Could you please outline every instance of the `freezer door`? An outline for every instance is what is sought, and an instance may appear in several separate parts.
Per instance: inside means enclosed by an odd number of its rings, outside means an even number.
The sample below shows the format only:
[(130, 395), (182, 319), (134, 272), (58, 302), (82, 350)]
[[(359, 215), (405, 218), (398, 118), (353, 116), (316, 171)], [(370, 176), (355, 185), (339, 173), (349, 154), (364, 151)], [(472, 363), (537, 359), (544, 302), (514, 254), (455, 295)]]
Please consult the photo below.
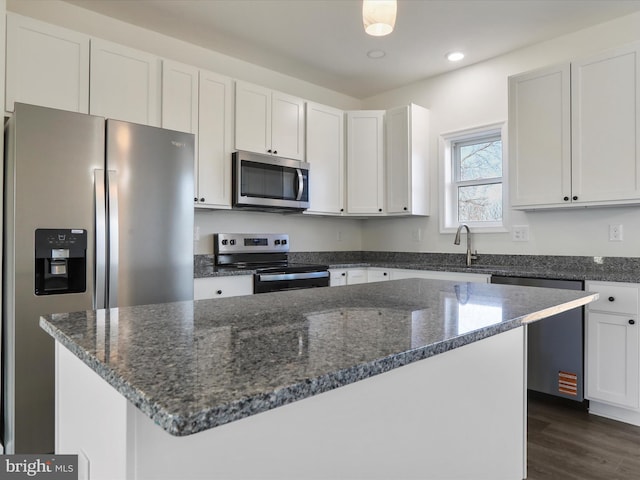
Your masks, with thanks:
[[(3, 296), (3, 372), (4, 440), (7, 453), (40, 453), (54, 451), (54, 341), (39, 326), (39, 315), (92, 309), (94, 272), (94, 170), (103, 167), (105, 124), (103, 118), (17, 103), (6, 132), (7, 152), (5, 159), (4, 236), (5, 242)], [(67, 294), (35, 295), (35, 229), (81, 229), (87, 231), (86, 291)]]
[(193, 196), (194, 135), (114, 120), (107, 120), (106, 168), (107, 172), (108, 261), (109, 265), (108, 282), (109, 306), (125, 306), (160, 303), (193, 299), (193, 229), (194, 219)]

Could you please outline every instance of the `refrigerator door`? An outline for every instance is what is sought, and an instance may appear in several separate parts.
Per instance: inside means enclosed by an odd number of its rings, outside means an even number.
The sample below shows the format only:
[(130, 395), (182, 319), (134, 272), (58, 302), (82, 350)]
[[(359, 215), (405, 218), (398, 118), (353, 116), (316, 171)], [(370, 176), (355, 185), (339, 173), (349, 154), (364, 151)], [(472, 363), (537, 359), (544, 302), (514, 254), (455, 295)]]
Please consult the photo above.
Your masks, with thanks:
[(109, 244), (108, 303), (109, 307), (160, 303), (193, 299), (193, 226), (194, 222), (193, 193), (194, 135), (114, 120), (108, 120), (106, 149), (108, 232)]
[[(14, 116), (9, 120), (6, 133), (4, 217), (3, 318), (3, 396), (5, 453), (45, 453), (54, 451), (54, 341), (39, 328), (39, 316), (44, 314), (92, 309), (94, 273), (94, 169), (102, 168), (104, 161), (104, 119), (87, 115), (16, 103)], [(44, 228), (82, 229), (87, 231), (86, 292), (35, 296), (35, 230)]]

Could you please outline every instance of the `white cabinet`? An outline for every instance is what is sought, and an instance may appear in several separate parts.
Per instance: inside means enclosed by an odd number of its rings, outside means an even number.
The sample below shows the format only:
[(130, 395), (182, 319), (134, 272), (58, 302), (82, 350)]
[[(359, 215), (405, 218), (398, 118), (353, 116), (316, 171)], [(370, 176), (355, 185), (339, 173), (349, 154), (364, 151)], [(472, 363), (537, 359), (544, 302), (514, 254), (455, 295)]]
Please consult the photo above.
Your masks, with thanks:
[(304, 160), (305, 150), (305, 131), (304, 100), (259, 86), (236, 80), (235, 127), (235, 149), (264, 154), (270, 154), (293, 159)]
[(236, 276), (228, 276), (216, 277), (198, 278), (194, 279), (194, 300), (208, 299), (229, 297), (253, 294), (253, 275), (238, 275)]
[[(611, 405), (628, 408), (638, 411), (640, 407), (640, 338), (638, 320), (638, 302), (640, 285), (634, 284), (599, 282), (587, 282), (586, 290), (600, 293), (600, 299), (587, 307), (586, 334), (586, 397), (590, 400), (592, 412), (599, 413), (599, 402)], [(636, 415), (640, 423), (640, 412)], [(616, 418), (621, 415), (608, 415)]]
[(605, 52), (600, 55), (549, 68), (509, 77), (509, 145), (511, 202), (513, 207), (524, 209), (591, 206), (640, 203), (640, 148), (637, 144), (640, 137), (640, 104), (636, 101), (640, 96), (640, 48), (637, 44)]
[(392, 215), (396, 214), (405, 215), (429, 215), (429, 178), (428, 174), (429, 166), (428, 158), (429, 140), (429, 110), (414, 104), (406, 106), (399, 107), (387, 111), (385, 120), (386, 134), (386, 213)]
[(203, 71), (191, 66), (164, 60), (163, 64), (162, 105), (162, 127), (196, 134), (196, 149), (194, 171), (194, 201), (197, 208), (231, 208), (231, 157), (233, 146), (233, 83), (232, 79), (211, 72)]
[(198, 68), (168, 60), (162, 60), (162, 107), (161, 124), (163, 128), (197, 134), (198, 122)]
[(349, 268), (345, 269), (329, 269), (330, 277), (330, 286), (340, 286), (367, 283), (368, 279), (366, 268)]
[(344, 154), (344, 111), (310, 102), (306, 103), (306, 160), (310, 165), (309, 193), (310, 207), (305, 213), (315, 213), (329, 215), (341, 215), (344, 211), (345, 167)]
[(368, 283), (374, 282), (387, 281), (391, 279), (391, 273), (392, 269), (372, 268), (368, 268), (367, 275)]
[(199, 92), (199, 113), (197, 181), (197, 207), (226, 208), (231, 208), (231, 158), (233, 150), (233, 82), (230, 78), (210, 72), (200, 71)]
[(350, 214), (382, 215), (384, 207), (384, 111), (368, 110), (366, 111), (351, 111), (346, 113), (347, 121), (347, 211)]
[(160, 126), (160, 82), (161, 76), (160, 59), (150, 54), (102, 40), (92, 39), (91, 46), (90, 106), (89, 110), (91, 114), (142, 124), (156, 126)]
[(89, 113), (89, 52), (90, 40), (88, 36), (56, 26), (11, 13), (7, 17), (6, 76), (6, 111), (13, 111), (15, 102), (27, 103), (83, 113)]

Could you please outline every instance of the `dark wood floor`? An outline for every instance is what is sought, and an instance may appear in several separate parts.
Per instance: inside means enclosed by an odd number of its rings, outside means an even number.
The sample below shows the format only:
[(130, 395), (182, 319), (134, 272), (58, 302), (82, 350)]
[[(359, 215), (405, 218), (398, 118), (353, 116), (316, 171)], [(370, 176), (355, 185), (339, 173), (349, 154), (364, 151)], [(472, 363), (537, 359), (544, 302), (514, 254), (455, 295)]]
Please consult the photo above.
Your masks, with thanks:
[(589, 414), (585, 409), (567, 405), (552, 399), (529, 396), (528, 433), (528, 480), (640, 480), (640, 428)]

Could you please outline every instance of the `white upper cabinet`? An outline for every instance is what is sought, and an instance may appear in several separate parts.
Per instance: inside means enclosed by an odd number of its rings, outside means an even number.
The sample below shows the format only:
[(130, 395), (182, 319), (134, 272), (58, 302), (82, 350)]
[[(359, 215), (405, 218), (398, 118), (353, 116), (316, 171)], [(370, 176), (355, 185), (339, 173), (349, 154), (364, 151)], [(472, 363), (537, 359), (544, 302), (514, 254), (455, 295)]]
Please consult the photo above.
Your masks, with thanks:
[(572, 64), (572, 154), (573, 158), (572, 181), (572, 197), (580, 202), (622, 202), (640, 199), (640, 92), (640, 44), (607, 52)]
[(198, 68), (168, 60), (163, 60), (162, 65), (162, 128), (196, 134), (198, 122)]
[(306, 160), (310, 165), (309, 191), (310, 201), (310, 208), (304, 213), (313, 213), (333, 215), (341, 215), (344, 211), (345, 164), (344, 159), (344, 111), (314, 103), (306, 102)]
[(15, 14), (9, 12), (7, 16), (6, 75), (6, 111), (13, 111), (15, 102), (27, 103), (83, 113), (89, 113), (89, 52), (90, 38), (82, 34)]
[(571, 199), (571, 143), (570, 64), (565, 64), (553, 67), (509, 77), (509, 150), (511, 203), (513, 207), (550, 205), (561, 205)]
[(364, 111), (353, 111), (347, 112), (347, 212), (351, 214), (382, 215), (384, 208), (384, 111), (368, 110)]
[(231, 160), (233, 149), (233, 82), (231, 78), (205, 71), (200, 71), (199, 92), (199, 128), (198, 133), (197, 198), (197, 207), (226, 208), (231, 208)]
[(161, 76), (160, 59), (150, 54), (109, 42), (91, 39), (90, 113), (101, 116), (142, 124), (156, 126), (160, 126), (160, 80)]
[(304, 160), (305, 150), (305, 131), (304, 100), (259, 86), (236, 80), (235, 127), (235, 148), (262, 154), (270, 154), (293, 159)]
[(600, 55), (551, 68), (509, 77), (509, 148), (511, 203), (514, 208), (549, 208), (571, 206), (590, 206), (640, 203), (640, 101), (640, 46), (634, 45), (606, 52)]
[(386, 213), (404, 215), (429, 215), (428, 171), (429, 167), (428, 159), (429, 135), (429, 114), (428, 110), (417, 105), (411, 104), (386, 111)]

